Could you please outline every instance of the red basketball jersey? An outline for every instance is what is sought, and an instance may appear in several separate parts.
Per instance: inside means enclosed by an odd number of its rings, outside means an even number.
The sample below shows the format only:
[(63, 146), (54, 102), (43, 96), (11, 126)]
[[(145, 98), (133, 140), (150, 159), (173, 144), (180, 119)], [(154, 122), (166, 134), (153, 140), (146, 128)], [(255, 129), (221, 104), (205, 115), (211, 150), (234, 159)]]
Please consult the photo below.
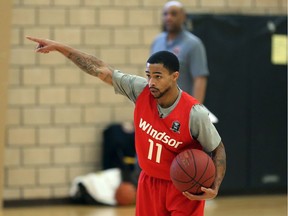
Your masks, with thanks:
[(180, 152), (186, 149), (191, 148), (202, 149), (202, 148), (199, 142), (191, 137), (189, 127), (190, 113), (192, 106), (199, 103), (198, 101), (183, 91), (180, 100), (176, 106), (169, 115), (164, 118), (160, 118), (157, 107), (157, 101), (151, 94), (147, 85), (138, 97), (136, 102), (134, 114), (135, 134), (136, 150), (140, 167), (147, 174), (154, 177), (163, 179), (170, 180), (170, 166), (175, 156)]

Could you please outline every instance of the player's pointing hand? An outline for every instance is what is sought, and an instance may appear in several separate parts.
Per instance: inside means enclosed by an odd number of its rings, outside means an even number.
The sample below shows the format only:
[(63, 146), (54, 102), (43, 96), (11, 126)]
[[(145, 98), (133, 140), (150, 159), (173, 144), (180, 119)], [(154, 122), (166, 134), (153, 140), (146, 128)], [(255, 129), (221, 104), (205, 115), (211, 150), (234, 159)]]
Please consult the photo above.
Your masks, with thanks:
[(28, 36), (26, 36), (26, 38), (34, 42), (38, 43), (38, 45), (36, 47), (35, 52), (44, 53), (49, 53), (51, 51), (56, 51), (57, 49), (57, 45), (56, 47), (57, 42), (51, 40), (45, 39), (36, 38)]

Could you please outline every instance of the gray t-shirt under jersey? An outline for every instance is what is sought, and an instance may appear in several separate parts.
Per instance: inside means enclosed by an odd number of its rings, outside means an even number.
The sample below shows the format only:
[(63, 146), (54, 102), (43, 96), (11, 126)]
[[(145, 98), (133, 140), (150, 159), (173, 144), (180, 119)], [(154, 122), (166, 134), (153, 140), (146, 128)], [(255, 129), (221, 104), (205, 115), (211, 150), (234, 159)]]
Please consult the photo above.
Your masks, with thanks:
[[(210, 120), (208, 111), (201, 105), (194, 105), (191, 110), (190, 115), (190, 132), (194, 139), (197, 139), (203, 147), (206, 152), (210, 152), (214, 150), (221, 142), (221, 138), (218, 133), (215, 127)], [(115, 92), (125, 96), (135, 103), (137, 98), (143, 90), (147, 84), (147, 80), (142, 77), (134, 75), (125, 74), (117, 70), (113, 71), (113, 84)], [(162, 108), (158, 106), (159, 113), (164, 117), (168, 115), (175, 107), (180, 100), (181, 94), (179, 94), (178, 98), (172, 106), (168, 108)]]

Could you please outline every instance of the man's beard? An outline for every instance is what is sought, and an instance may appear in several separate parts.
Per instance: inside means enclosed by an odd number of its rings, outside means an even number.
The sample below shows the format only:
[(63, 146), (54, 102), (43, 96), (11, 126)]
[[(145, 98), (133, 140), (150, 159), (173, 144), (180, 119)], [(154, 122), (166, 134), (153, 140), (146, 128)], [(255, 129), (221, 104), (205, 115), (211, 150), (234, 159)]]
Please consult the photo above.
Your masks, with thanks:
[[(170, 87), (167, 88), (162, 92), (158, 89), (154, 87), (152, 87), (152, 89), (156, 89), (159, 93), (159, 94), (160, 95), (156, 96), (151, 93), (153, 97), (156, 99), (159, 99), (167, 93), (170, 89)], [(150, 92), (151, 92), (151, 88), (150, 87)]]

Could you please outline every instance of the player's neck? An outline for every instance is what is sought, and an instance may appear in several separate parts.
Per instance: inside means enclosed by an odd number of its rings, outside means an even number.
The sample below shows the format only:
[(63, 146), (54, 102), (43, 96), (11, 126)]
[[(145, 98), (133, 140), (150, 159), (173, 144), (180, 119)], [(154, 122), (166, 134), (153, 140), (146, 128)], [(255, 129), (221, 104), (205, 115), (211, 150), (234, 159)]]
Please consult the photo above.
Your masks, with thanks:
[(171, 90), (161, 97), (162, 98), (157, 99), (157, 103), (163, 108), (167, 108), (173, 105), (177, 99), (180, 93), (180, 90), (177, 86), (176, 88), (172, 88)]

